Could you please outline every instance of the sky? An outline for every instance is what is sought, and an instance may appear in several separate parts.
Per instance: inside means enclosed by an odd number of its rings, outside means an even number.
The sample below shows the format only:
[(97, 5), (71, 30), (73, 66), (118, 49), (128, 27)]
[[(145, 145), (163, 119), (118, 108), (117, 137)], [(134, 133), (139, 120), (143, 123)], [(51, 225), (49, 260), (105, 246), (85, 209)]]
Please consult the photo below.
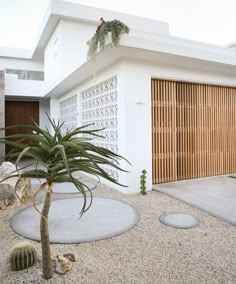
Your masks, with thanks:
[[(133, 0), (120, 0), (116, 1), (108, 0), (69, 0), (67, 1), (116, 11), (158, 20), (168, 22), (171, 34), (177, 36), (189, 39), (223, 46), (236, 41), (236, 0), (147, 0), (143, 1)], [(33, 45), (38, 30), (50, 0), (0, 0), (0, 47), (14, 47), (30, 49)]]

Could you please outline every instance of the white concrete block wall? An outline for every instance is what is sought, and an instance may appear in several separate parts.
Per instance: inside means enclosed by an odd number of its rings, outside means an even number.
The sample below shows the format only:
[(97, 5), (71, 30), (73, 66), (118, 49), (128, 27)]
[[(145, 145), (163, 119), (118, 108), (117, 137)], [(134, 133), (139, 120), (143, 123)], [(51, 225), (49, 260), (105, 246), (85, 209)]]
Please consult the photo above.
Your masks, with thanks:
[[(122, 84), (120, 84), (120, 78), (123, 66), (122, 63), (118, 63), (108, 69), (110, 70), (103, 70), (102, 72), (98, 73), (92, 78), (79, 86), (73, 89), (69, 92), (58, 98), (51, 99), (51, 117), (57, 120), (60, 116), (60, 103), (73, 96), (78, 95), (78, 102), (79, 106), (78, 111), (80, 124), (82, 122), (81, 101), (81, 92), (106, 80), (115, 76), (117, 76), (117, 80), (118, 84), (117, 86), (118, 94), (118, 121), (119, 119), (118, 128), (118, 149), (119, 147), (118, 153), (126, 157), (126, 142), (124, 139), (126, 129), (125, 127), (124, 104), (125, 102), (123, 98), (122, 98), (124, 94), (124, 90)], [(111, 186), (116, 189), (120, 190), (123, 192), (133, 192), (133, 189), (131, 187), (129, 188), (122, 187), (118, 185), (113, 184), (102, 179), (102, 182)], [(119, 172), (119, 182), (127, 186), (127, 176), (130, 173), (125, 173)], [(121, 165), (124, 169), (128, 170), (130, 167), (125, 161)]]

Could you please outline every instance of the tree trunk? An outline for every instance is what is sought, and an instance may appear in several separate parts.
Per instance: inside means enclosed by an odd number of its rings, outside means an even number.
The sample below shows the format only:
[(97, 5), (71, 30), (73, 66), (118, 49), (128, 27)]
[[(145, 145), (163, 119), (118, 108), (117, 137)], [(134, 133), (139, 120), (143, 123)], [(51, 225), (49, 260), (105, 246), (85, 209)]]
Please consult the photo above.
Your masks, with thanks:
[(45, 220), (48, 220), (48, 215), (50, 207), (51, 201), (51, 192), (46, 192), (43, 208), (42, 213), (43, 216), (41, 216), (40, 225), (41, 242), (42, 252), (42, 263), (43, 277), (44, 279), (48, 279), (52, 278), (53, 274), (52, 272), (51, 257), (50, 244), (49, 233), (48, 222)]

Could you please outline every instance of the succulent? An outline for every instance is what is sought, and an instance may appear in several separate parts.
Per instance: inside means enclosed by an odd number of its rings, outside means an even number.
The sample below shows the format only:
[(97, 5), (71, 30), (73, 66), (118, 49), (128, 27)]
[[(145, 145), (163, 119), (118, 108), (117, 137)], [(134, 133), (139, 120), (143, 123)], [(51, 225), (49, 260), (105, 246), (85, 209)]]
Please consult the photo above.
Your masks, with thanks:
[(146, 180), (147, 176), (146, 178), (147, 171), (145, 169), (142, 171), (142, 175), (140, 177), (140, 187), (141, 191), (140, 191), (142, 195), (143, 195), (147, 194), (146, 189)]
[(35, 263), (37, 258), (37, 254), (36, 250), (33, 245), (29, 242), (20, 242), (13, 246), (12, 250), (11, 248), (10, 257), (10, 262), (11, 268), (13, 271), (17, 271), (29, 268), (30, 267)]

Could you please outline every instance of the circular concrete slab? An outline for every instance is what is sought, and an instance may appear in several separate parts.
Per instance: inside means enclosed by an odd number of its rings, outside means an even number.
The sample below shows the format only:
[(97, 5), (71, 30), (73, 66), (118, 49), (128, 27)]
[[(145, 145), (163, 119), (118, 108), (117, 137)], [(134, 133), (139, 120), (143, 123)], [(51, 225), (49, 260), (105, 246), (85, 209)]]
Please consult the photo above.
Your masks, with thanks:
[(33, 178), (32, 180), (31, 178), (31, 184), (34, 185), (39, 185), (45, 182), (47, 180), (42, 178), (42, 179)]
[[(71, 198), (69, 199), (65, 199), (52, 201), (49, 216), (49, 221), (50, 239), (51, 243), (77, 243), (86, 242), (104, 239), (118, 235), (123, 233), (135, 226), (139, 220), (139, 214), (136, 208), (125, 202), (119, 200), (107, 198), (94, 198), (91, 208), (79, 219), (79, 215), (83, 202), (83, 198)], [(29, 207), (22, 210), (13, 217), (10, 222), (10, 225), (14, 232), (29, 239), (40, 241), (40, 216), (33, 207)], [(41, 211), (42, 204), (39, 204), (38, 207)]]
[[(80, 192), (73, 183), (65, 182), (63, 183), (56, 183), (53, 188), (53, 193), (62, 194), (75, 194), (80, 193)], [(83, 182), (90, 190), (94, 190), (96, 188), (96, 184), (89, 182)], [(85, 188), (86, 191), (89, 189)]]
[(199, 225), (200, 223), (198, 219), (191, 215), (182, 213), (165, 213), (160, 216), (160, 222), (168, 226), (172, 226), (170, 227), (185, 229), (192, 228)]
[[(34, 185), (39, 185), (45, 182), (47, 180), (44, 178), (31, 178), (31, 184)], [(85, 178), (82, 178), (84, 177), (78, 176), (79, 175), (73, 173), (72, 176), (80, 180)]]
[[(53, 193), (60, 194), (77, 194), (81, 192), (75, 187), (75, 186), (73, 183), (65, 182), (63, 183), (56, 183), (54, 184)], [(95, 189), (97, 185), (96, 184), (91, 182), (87, 182), (83, 181), (83, 182), (90, 190), (94, 190)], [(39, 185), (44, 182), (45, 182), (45, 179), (31, 179), (32, 186), (33, 185)], [(86, 189), (85, 189), (86, 191), (88, 190)]]

